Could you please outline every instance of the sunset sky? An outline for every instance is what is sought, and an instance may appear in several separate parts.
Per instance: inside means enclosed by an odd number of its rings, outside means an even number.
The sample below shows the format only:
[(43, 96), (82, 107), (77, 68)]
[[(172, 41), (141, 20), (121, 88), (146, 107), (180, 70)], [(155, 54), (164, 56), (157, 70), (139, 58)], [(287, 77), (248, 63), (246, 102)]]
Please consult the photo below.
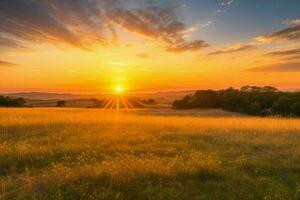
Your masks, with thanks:
[(108, 92), (121, 87), (128, 91), (149, 92), (194, 89), (216, 89), (246, 85), (271, 85), (283, 90), (291, 90), (300, 89), (300, 0), (294, 0), (106, 0), (0, 0), (0, 92), (27, 92), (32, 91), (55, 92), (90, 93)]

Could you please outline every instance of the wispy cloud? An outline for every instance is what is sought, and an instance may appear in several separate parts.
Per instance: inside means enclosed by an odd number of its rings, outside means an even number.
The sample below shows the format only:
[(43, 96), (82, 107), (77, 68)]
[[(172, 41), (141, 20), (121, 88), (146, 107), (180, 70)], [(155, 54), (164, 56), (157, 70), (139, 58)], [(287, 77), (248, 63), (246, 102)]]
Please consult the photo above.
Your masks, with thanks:
[(257, 47), (256, 45), (250, 44), (234, 44), (236, 45), (231, 45), (231, 46), (220, 50), (209, 53), (208, 55), (213, 56), (213, 55), (230, 54), (244, 51), (256, 49)]
[(285, 24), (293, 26), (297, 26), (300, 25), (300, 19), (293, 19), (291, 20), (286, 20), (282, 23)]
[(293, 56), (283, 57), (282, 60), (300, 60), (300, 55), (295, 55)]
[(109, 13), (109, 18), (116, 24), (120, 25), (128, 30), (139, 34), (156, 40), (162, 42), (168, 51), (174, 51), (178, 52), (199, 50), (208, 46), (203, 40), (187, 41), (185, 38), (185, 34), (188, 29), (186, 27), (184, 23), (179, 21), (177, 17), (176, 12), (177, 7), (173, 7), (161, 8), (154, 5), (147, 7), (143, 8), (139, 8), (131, 10), (120, 8), (116, 9)]
[[(0, 50), (11, 49), (26, 49), (19, 41), (15, 40), (5, 37), (2, 37), (0, 34)], [(1, 29), (0, 32), (1, 34)], [(1, 21), (0, 23), (1, 25)]]
[(252, 72), (300, 72), (300, 62), (291, 62), (287, 63), (279, 63), (268, 65), (256, 67), (250, 68), (245, 70), (245, 71)]
[(5, 68), (15, 66), (18, 64), (14, 63), (13, 63), (5, 61), (0, 60), (0, 67), (4, 67)]
[(192, 51), (196, 51), (204, 48), (209, 46), (205, 41), (201, 40), (195, 40), (197, 41), (189, 42), (182, 42), (172, 46), (167, 46), (166, 49), (167, 51), (172, 52), (177, 52)]
[[(118, 40), (118, 34), (115, 27), (117, 25), (134, 33), (159, 41), (167, 50), (182, 51), (188, 51), (199, 50), (207, 46), (203, 40), (187, 41), (185, 37), (186, 26), (177, 16), (177, 12), (178, 6), (171, 4), (170, 5), (150, 0), (146, 0), (142, 7), (136, 0), (121, 1), (123, 0), (25, 0), (2, 0), (0, 3), (0, 34), (5, 35), (9, 42), (4, 43), (0, 41), (0, 46), (13, 46), (20, 45), (20, 41), (38, 43), (42, 42), (53, 43), (62, 43), (69, 44), (78, 48), (89, 49), (98, 44), (102, 45), (106, 45)], [(128, 6), (135, 3), (135, 6)]]
[(256, 40), (260, 42), (267, 42), (282, 41), (286, 41), (290, 40), (295, 41), (299, 41), (300, 39), (300, 19), (293, 19), (295, 20), (291, 20), (284, 22), (289, 25), (290, 25), (290, 27), (280, 30), (276, 32), (256, 37)]
[(285, 56), (296, 55), (300, 55), (300, 48), (295, 48), (297, 49), (293, 49), (282, 51), (277, 51), (271, 52), (265, 55), (272, 56)]
[(0, 31), (1, 35), (6, 35), (15, 42), (20, 41), (20, 40), (33, 42), (46, 41), (53, 41), (51, 42), (63, 41), (78, 47), (83, 47), (81, 40), (70, 30), (63, 23), (63, 19), (59, 20), (56, 13), (51, 12), (51, 8), (47, 5), (47, 1), (23, 0), (2, 0), (0, 3)]
[(265, 56), (277, 57), (284, 60), (295, 60), (300, 59), (300, 48), (297, 48), (293, 49), (280, 51), (276, 51), (265, 54)]

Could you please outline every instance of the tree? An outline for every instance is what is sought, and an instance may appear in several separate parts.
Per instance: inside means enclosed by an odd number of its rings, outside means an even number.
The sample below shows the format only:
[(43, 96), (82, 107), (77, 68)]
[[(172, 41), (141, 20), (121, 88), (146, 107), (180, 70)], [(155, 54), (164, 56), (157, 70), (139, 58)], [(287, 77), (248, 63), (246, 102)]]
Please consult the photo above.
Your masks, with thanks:
[(27, 102), (22, 98), (15, 98), (0, 96), (0, 106), (7, 107), (21, 107)]
[(255, 115), (260, 115), (262, 111), (261, 106), (262, 105), (258, 102), (253, 102), (249, 104), (246, 110), (248, 114)]
[(100, 100), (96, 98), (92, 98), (91, 101), (93, 102), (93, 106), (91, 106), (95, 108), (99, 108), (103, 107), (103, 101)]
[(219, 107), (221, 103), (220, 98), (218, 92), (211, 90), (198, 90), (200, 91), (196, 91), (196, 92), (191, 98), (189, 104), (190, 102), (190, 108), (215, 108)]
[(268, 93), (272, 92), (270, 93), (277, 92), (278, 92), (278, 89), (274, 87), (270, 86), (264, 86), (261, 90), (261, 92), (270, 92)]
[(185, 109), (189, 108), (189, 104), (191, 97), (190, 95), (186, 95), (183, 99), (179, 100), (175, 100), (172, 105), (173, 105), (174, 108), (179, 109)]
[(239, 105), (241, 101), (240, 98), (240, 91), (233, 88), (229, 88), (225, 90), (222, 90), (219, 92), (221, 96), (222, 102), (222, 106), (220, 106), (226, 110), (235, 111), (237, 111), (240, 106)]
[(296, 116), (300, 116), (300, 102), (295, 102), (295, 103), (291, 105), (290, 110), (292, 114), (292, 115)]
[(285, 96), (281, 97), (273, 104), (272, 109), (274, 113), (275, 114), (284, 115), (288, 115), (290, 110), (291, 100), (291, 99)]
[(64, 101), (57, 101), (57, 105), (55, 106), (60, 107), (65, 107), (66, 106), (66, 102)]
[(221, 108), (225, 110), (233, 111), (242, 113), (246, 113), (252, 115), (257, 115), (264, 116), (274, 114), (284, 116), (290, 115), (291, 116), (299, 116), (300, 111), (300, 92), (282, 92), (271, 86), (260, 87), (252, 86), (244, 86), (239, 90), (231, 88), (224, 90), (217, 91), (209, 90), (200, 90), (195, 92), (194, 95), (185, 96), (185, 97), (179, 100), (175, 100), (173, 103), (173, 107), (178, 109), (201, 108)]
[(151, 104), (155, 103), (155, 100), (153, 99), (148, 99), (148, 103)]

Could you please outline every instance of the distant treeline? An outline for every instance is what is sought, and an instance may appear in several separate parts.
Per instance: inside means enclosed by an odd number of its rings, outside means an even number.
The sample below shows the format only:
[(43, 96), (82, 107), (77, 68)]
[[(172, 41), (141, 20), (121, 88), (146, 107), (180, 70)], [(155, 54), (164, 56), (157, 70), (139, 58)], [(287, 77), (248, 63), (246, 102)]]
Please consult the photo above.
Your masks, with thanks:
[(243, 86), (240, 90), (232, 88), (217, 91), (211, 90), (201, 90), (197, 91), (192, 95), (188, 95), (181, 99), (173, 101), (173, 107), (176, 109), (209, 108), (221, 108), (226, 110), (254, 115), (266, 116), (267, 115), (294, 116), (300, 116), (300, 92), (283, 92), (273, 87), (269, 86), (262, 87), (250, 86)]
[(15, 98), (3, 96), (0, 96), (0, 107), (21, 107), (25, 104), (25, 100), (22, 98)]

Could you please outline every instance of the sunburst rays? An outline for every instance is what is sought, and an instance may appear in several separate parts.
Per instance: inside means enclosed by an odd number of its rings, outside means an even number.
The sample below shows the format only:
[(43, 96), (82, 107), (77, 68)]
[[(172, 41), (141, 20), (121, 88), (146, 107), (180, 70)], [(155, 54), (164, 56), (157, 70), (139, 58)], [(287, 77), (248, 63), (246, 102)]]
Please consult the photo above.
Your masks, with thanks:
[(128, 97), (121, 95), (112, 95), (108, 97), (103, 101), (103, 109), (118, 109), (116, 110), (122, 109), (126, 109), (131, 110), (129, 109), (134, 109), (135, 107), (131, 102), (131, 101)]

